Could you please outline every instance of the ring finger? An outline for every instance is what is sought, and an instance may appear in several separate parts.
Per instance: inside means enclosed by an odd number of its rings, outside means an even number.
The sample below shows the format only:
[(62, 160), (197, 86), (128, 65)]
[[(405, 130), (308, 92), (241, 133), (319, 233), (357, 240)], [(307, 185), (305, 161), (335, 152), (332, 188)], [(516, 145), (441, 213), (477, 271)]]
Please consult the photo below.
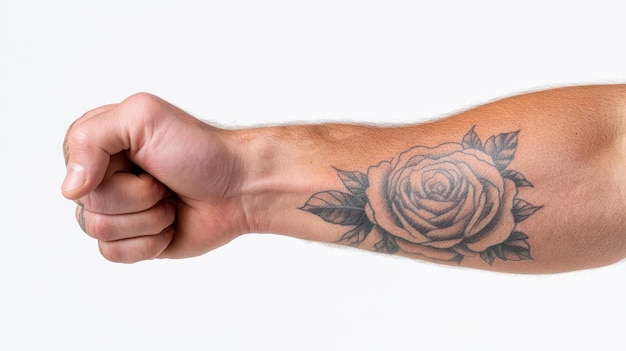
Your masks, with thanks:
[(78, 206), (76, 210), (76, 217), (81, 227), (87, 234), (96, 239), (103, 241), (112, 241), (129, 238), (160, 233), (163, 229), (171, 225), (174, 221), (176, 213), (175, 199), (168, 199), (159, 202), (154, 206), (146, 210), (139, 212), (115, 215), (110, 215), (93, 212), (86, 210), (84, 206)]

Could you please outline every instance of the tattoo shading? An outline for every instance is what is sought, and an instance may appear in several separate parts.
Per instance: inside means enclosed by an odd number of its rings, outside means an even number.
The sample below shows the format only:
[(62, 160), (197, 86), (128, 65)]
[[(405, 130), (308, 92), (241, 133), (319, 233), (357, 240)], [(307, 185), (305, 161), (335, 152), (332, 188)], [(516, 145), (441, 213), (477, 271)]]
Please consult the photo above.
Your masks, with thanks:
[(357, 247), (368, 238), (377, 251), (388, 253), (404, 252), (435, 260), (459, 263), (467, 256), (477, 256), (490, 265), (497, 259), (507, 261), (532, 260), (527, 235), (517, 230), (517, 223), (524, 221), (541, 208), (518, 197), (519, 188), (534, 186), (519, 172), (508, 168), (515, 156), (519, 131), (491, 136), (483, 143), (472, 126), (459, 143), (451, 142), (432, 147), (416, 146), (387, 161), (368, 168), (367, 173), (335, 169), (347, 192), (332, 190), (314, 193), (300, 209), (316, 215), (330, 223), (351, 227), (338, 241)]

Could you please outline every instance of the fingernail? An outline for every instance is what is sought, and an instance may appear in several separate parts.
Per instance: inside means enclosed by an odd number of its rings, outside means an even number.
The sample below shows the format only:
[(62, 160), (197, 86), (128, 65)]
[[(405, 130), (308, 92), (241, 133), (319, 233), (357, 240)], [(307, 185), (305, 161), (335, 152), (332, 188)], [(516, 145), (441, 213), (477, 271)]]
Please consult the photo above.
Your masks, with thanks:
[(66, 176), (62, 185), (62, 191), (70, 191), (78, 188), (82, 186), (85, 182), (85, 169), (79, 164), (72, 163), (67, 166), (67, 171)]

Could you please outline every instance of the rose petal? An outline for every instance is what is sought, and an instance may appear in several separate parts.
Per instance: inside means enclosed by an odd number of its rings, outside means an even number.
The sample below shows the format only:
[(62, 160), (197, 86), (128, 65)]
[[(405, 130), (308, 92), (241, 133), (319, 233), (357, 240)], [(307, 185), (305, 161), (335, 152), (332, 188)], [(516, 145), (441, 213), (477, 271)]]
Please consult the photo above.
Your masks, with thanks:
[[(429, 165), (421, 169), (405, 169), (395, 174), (396, 180), (394, 181), (390, 181), (389, 189), (390, 193), (409, 194), (409, 198), (412, 203), (417, 204), (421, 199), (434, 198), (428, 190), (423, 187), (424, 183), (422, 179), (424, 172), (434, 171), (435, 172), (441, 172), (448, 169), (452, 172), (459, 173), (451, 163), (432, 164), (433, 160), (424, 160), (423, 163)], [(443, 200), (454, 200), (454, 198), (449, 199), (440, 199)]]
[[(417, 194), (421, 198), (425, 198), (429, 197), (429, 191), (424, 188), (424, 178), (428, 176), (427, 173), (434, 172), (448, 172), (458, 174), (458, 170), (454, 164), (448, 162), (444, 162), (440, 160), (428, 159), (424, 159), (417, 165), (412, 168), (407, 168), (399, 170), (394, 170), (395, 172), (390, 175), (390, 182), (389, 189), (392, 191), (400, 191), (409, 189)], [(406, 184), (405, 180), (409, 180), (410, 184)]]
[(464, 218), (451, 224), (450, 226), (437, 228), (429, 231), (424, 234), (433, 241), (447, 240), (460, 238), (464, 238), (464, 232), (469, 221), (469, 217)]
[(457, 143), (445, 143), (433, 148), (422, 146), (414, 147), (400, 154), (393, 162), (393, 169), (405, 168), (406, 167), (411, 167), (420, 162), (423, 158), (427, 157), (433, 159), (438, 159), (457, 151), (463, 150), (462, 145)]
[(468, 237), (476, 234), (491, 223), (496, 215), (500, 206), (501, 200), (500, 198), (501, 194), (497, 189), (490, 184), (486, 184), (483, 189), (484, 189), (481, 199), (479, 207), (478, 206), (472, 219), (472, 223), (471, 227), (468, 227), (466, 232)]
[(413, 191), (409, 179), (405, 178), (400, 181), (396, 189), (390, 189), (390, 196), (394, 198), (400, 198), (404, 201), (407, 206), (415, 206), (420, 200), (422, 198), (418, 192)]
[(471, 172), (464, 179), (464, 184), (465, 190), (463, 194), (459, 194), (459, 203), (462, 204), (462, 208), (460, 210), (456, 220), (467, 217), (472, 217), (476, 210), (476, 207), (479, 203), (480, 196), (480, 192), (482, 192), (482, 186)]
[(447, 172), (453, 179), (453, 187), (451, 192), (448, 196), (448, 200), (453, 201), (457, 201), (463, 197), (464, 197), (464, 193), (467, 187), (467, 180), (463, 177), (462, 177), (457, 168), (454, 172)]
[(395, 203), (392, 203), (392, 208), (397, 215), (397, 219), (402, 223), (402, 228), (404, 228), (404, 232), (397, 231), (398, 234), (391, 232), (395, 235), (415, 243), (419, 243), (431, 240), (423, 233), (435, 228), (434, 226), (425, 219), (411, 213), (405, 209), (400, 209)]
[(445, 172), (441, 172), (442, 175), (446, 177), (448, 185), (448, 191), (445, 195), (445, 197), (449, 199), (451, 194), (457, 189), (460, 184), (458, 177), (458, 171), (455, 169), (451, 170), (449, 170)]
[(436, 170), (423, 173), (415, 171), (411, 173), (409, 180), (411, 189), (417, 186), (420, 186), (425, 194), (425, 198), (440, 201), (445, 201), (450, 191), (450, 184), (447, 177), (444, 175), (445, 171), (439, 170)]
[[(454, 206), (447, 211), (438, 215), (429, 221), (438, 227), (448, 226), (462, 218), (469, 218), (469, 216), (459, 216), (459, 214), (463, 208), (466, 201), (462, 200), (460, 201), (454, 202)], [(467, 193), (467, 186), (465, 183), (463, 187), (465, 190)], [(467, 196), (466, 194), (463, 195)]]
[(462, 207), (461, 204), (456, 204), (456, 206), (447, 212), (437, 216), (429, 220), (430, 223), (439, 228), (447, 227), (452, 225), (457, 217), (458, 214)]
[(446, 261), (450, 261), (455, 259), (459, 256), (457, 252), (451, 249), (441, 249), (419, 245), (420, 244), (415, 244), (400, 238), (396, 238), (396, 242), (401, 250), (407, 253), (420, 255), (424, 257), (436, 260)]
[[(493, 220), (493, 216), (497, 213), (497, 207), (488, 205), (484, 191), (478, 195), (478, 200), (476, 200), (474, 211), (468, 224), (465, 235), (467, 237), (474, 236), (477, 232), (481, 230)], [(492, 216), (484, 222), (482, 227), (477, 225), (480, 218), (480, 213), (484, 213), (486, 206), (489, 209), (493, 210)]]
[(369, 185), (365, 192), (368, 199), (369, 211), (369, 215), (374, 219), (373, 222), (376, 223), (392, 234), (399, 236), (411, 236), (402, 226), (397, 217), (392, 211), (388, 192), (387, 190), (389, 173), (391, 169), (391, 162), (385, 161), (368, 169), (368, 175)]
[(415, 174), (416, 170), (415, 168), (405, 168), (398, 170), (394, 170), (395, 172), (390, 175), (389, 182), (389, 188), (391, 192), (400, 192), (404, 191), (409, 192), (415, 192), (420, 198), (424, 198), (427, 196), (426, 191), (423, 187), (422, 183), (420, 182), (411, 183), (411, 177), (415, 177), (419, 178), (421, 175), (417, 169), (418, 174)]
[(406, 151), (398, 156), (392, 163), (392, 173), (390, 177), (392, 186), (398, 182), (398, 179), (403, 178), (408, 176), (404, 172), (414, 169), (421, 169), (428, 165), (422, 163), (429, 160), (436, 162), (441, 158), (457, 151), (462, 150), (462, 146), (460, 144), (452, 143), (446, 143), (434, 148), (430, 148), (421, 146), (415, 147)]
[(462, 199), (459, 203), (461, 207), (458, 212), (454, 220), (454, 221), (458, 221), (464, 218), (471, 218), (475, 211), (475, 206), (474, 202), (475, 194), (475, 190), (472, 185), (468, 184), (466, 191)]
[(466, 242), (467, 248), (475, 252), (481, 252), (492, 246), (503, 243), (515, 228), (515, 221), (512, 213), (513, 201), (517, 193), (517, 188), (514, 182), (508, 179), (504, 180), (505, 189), (499, 210), (494, 219), (485, 230), (470, 238)]
[(477, 178), (486, 180), (490, 182), (500, 190), (502, 190), (504, 186), (501, 174), (492, 164), (481, 159), (474, 153), (456, 152), (445, 159), (449, 161), (454, 162), (460, 169), (462, 164), (466, 165)]
[[(460, 164), (459, 169), (465, 178), (471, 191), (468, 191), (468, 195), (465, 199), (464, 208), (467, 212), (463, 212), (463, 215), (470, 215), (472, 218), (468, 224), (468, 230), (476, 227), (475, 224), (479, 219), (484, 206), (486, 205), (485, 195), (483, 194), (484, 190), (483, 184), (480, 181), (472, 171), (467, 164)], [(468, 236), (467, 231), (466, 232), (466, 236)], [(469, 209), (471, 206), (471, 212)]]
[(461, 244), (454, 246), (452, 249), (457, 252), (461, 255), (466, 256), (476, 256), (477, 254), (476, 252), (469, 250), (464, 244)]
[[(399, 202), (397, 208), (401, 210), (406, 210), (410, 211), (413, 215), (421, 218), (427, 220), (430, 218), (434, 218), (435, 214), (420, 206), (421, 198), (415, 198), (415, 201), (411, 200), (411, 196), (406, 196), (402, 193), (392, 193), (391, 198), (391, 203)], [(398, 211), (394, 210), (395, 214), (399, 215)]]
[[(403, 198), (397, 196), (392, 203), (392, 210), (398, 217), (402, 217), (406, 218), (410, 222), (414, 220), (426, 221), (427, 225), (427, 231), (431, 228), (430, 220), (436, 216), (430, 212), (420, 208), (411, 203), (405, 203)], [(414, 222), (415, 225), (419, 226), (421, 222)]]
[(480, 150), (476, 149), (465, 149), (464, 148), (463, 153), (471, 155), (482, 161), (487, 163), (494, 167), (495, 167), (495, 163), (491, 157), (491, 156), (484, 152)]
[(464, 238), (461, 237), (461, 238), (445, 240), (437, 241), (433, 241), (421, 243), (421, 245), (435, 248), (446, 249), (453, 249), (453, 247), (463, 241)]
[(445, 199), (450, 192), (451, 188), (450, 179), (444, 174), (448, 173), (442, 170), (438, 170), (436, 171), (432, 171), (425, 173), (422, 182), (425, 189), (426, 187), (428, 194), (437, 194)]
[(421, 199), (418, 204), (419, 206), (427, 211), (436, 215), (442, 214), (448, 212), (454, 208), (456, 204), (455, 202), (436, 201), (428, 199)]

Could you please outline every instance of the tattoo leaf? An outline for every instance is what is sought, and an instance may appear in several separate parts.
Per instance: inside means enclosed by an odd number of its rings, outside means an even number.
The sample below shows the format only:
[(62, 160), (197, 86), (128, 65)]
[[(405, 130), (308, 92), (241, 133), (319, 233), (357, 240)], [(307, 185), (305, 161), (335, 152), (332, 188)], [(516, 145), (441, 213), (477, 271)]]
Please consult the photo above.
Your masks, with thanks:
[(460, 254), (456, 256), (450, 260), (448, 261), (453, 262), (455, 262), (453, 263), (459, 264), (463, 261), (464, 257), (464, 256)]
[(531, 183), (520, 173), (516, 171), (512, 170), (506, 170), (502, 171), (502, 176), (509, 179), (513, 180), (517, 187), (533, 187), (532, 183)]
[(526, 240), (528, 236), (521, 232), (514, 232), (501, 244), (495, 245), (480, 253), (480, 257), (484, 261), (491, 265), (496, 258), (496, 257), (504, 261), (516, 261), (531, 260), (533, 259), (530, 253), (530, 246)]
[(468, 149), (470, 148), (482, 150), (482, 143), (479, 137), (475, 132), (474, 129), (474, 125), (466, 134), (463, 138), (462, 141), (462, 145), (464, 149)]
[(491, 247), (480, 253), (480, 257), (491, 266), (496, 257), (504, 261), (510, 260), (511, 261), (531, 260), (533, 259), (530, 253), (530, 247), (527, 241), (528, 237), (523, 233), (514, 231), (506, 241), (502, 243)]
[(503, 171), (512, 161), (515, 155), (517, 144), (519, 131), (515, 132), (507, 133), (503, 133), (496, 136), (492, 136), (485, 141), (484, 150), (485, 152), (490, 155), (495, 163), (496, 168)]
[(513, 232), (509, 238), (502, 245), (504, 248), (504, 252), (507, 260), (519, 261), (520, 260), (531, 260), (533, 259), (530, 253), (530, 246), (527, 241), (528, 237), (524, 233), (518, 232)]
[(366, 201), (363, 197), (337, 191), (325, 191), (314, 194), (301, 209), (312, 213), (331, 223), (342, 225), (360, 225), (368, 220), (364, 210)]
[(480, 255), (481, 259), (490, 265), (492, 265), (493, 261), (495, 260), (496, 256), (492, 249), (493, 248), (488, 248), (480, 253)]
[(379, 252), (387, 253), (392, 254), (396, 253), (399, 249), (399, 247), (395, 239), (396, 238), (391, 235), (383, 235), (382, 239), (374, 245), (375, 250)]
[[(516, 242), (520, 241), (524, 241), (529, 238), (528, 237), (527, 235), (521, 232), (517, 231), (513, 231), (509, 237), (505, 242), (509, 245)], [(523, 246), (528, 249), (529, 247), (527, 243)]]
[(345, 233), (338, 242), (344, 241), (348, 243), (349, 245), (354, 247), (358, 246), (361, 242), (365, 240), (367, 236), (371, 231), (374, 225), (371, 222), (367, 221), (357, 226), (353, 229)]
[(519, 223), (527, 218), (533, 214), (538, 210), (542, 208), (542, 206), (535, 206), (521, 199), (514, 199), (512, 211), (514, 218), (515, 222)]
[(366, 174), (358, 171), (353, 171), (351, 172), (347, 171), (343, 171), (339, 169), (336, 169), (337, 173), (339, 177), (342, 181), (347, 189), (353, 194), (358, 195), (364, 194), (366, 189), (370, 185)]

